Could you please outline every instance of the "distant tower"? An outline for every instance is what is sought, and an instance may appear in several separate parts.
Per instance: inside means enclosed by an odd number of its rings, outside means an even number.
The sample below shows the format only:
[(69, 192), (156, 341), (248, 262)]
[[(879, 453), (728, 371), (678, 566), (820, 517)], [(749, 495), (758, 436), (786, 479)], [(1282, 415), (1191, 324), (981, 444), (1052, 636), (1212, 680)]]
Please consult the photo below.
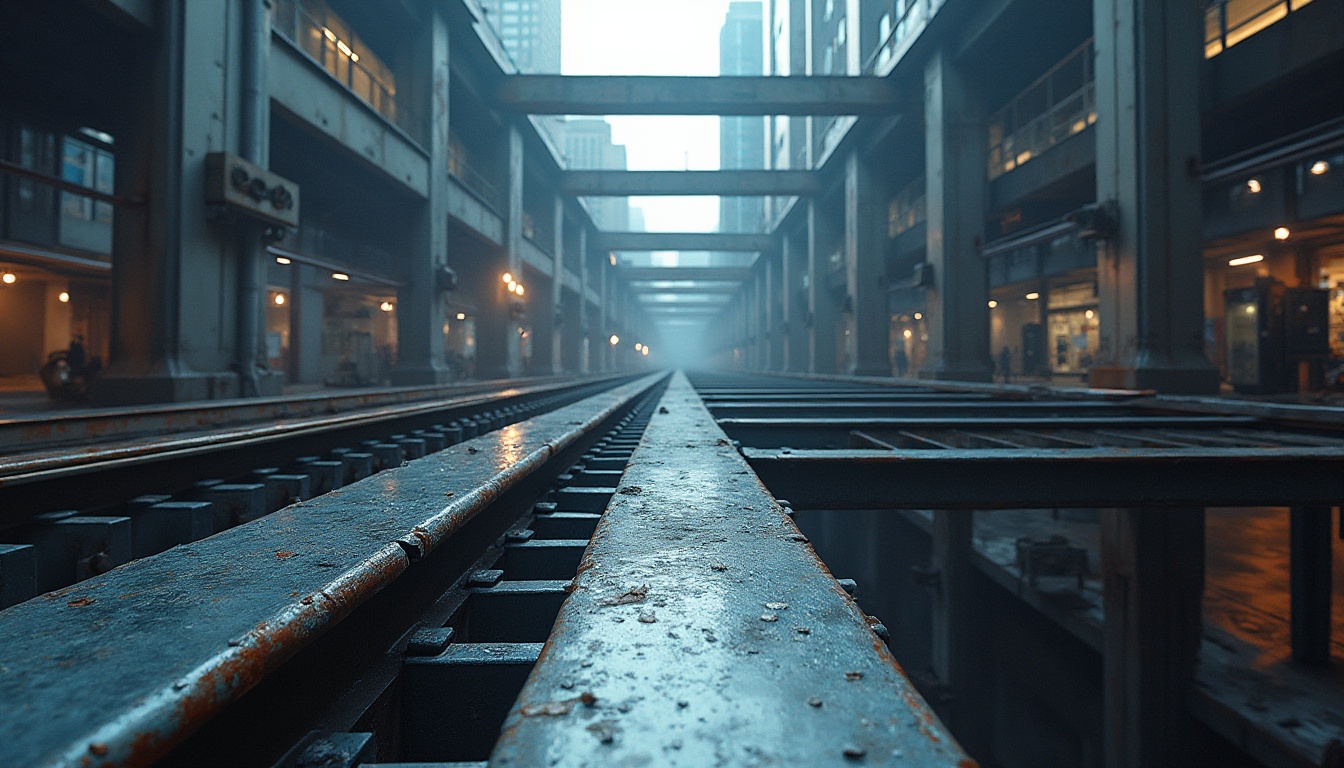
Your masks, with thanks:
[[(627, 170), (626, 147), (613, 142), (611, 125), (602, 118), (576, 118), (568, 120), (555, 120), (547, 123), (558, 148), (563, 153), (566, 168), (577, 170)], [(613, 197), (585, 198), (594, 223), (602, 231), (626, 231), (629, 225), (630, 206), (625, 198)]]
[[(762, 7), (759, 0), (731, 2), (720, 37), (720, 75), (761, 76), (764, 72)], [(722, 117), (720, 121), (720, 165), (722, 169), (765, 169), (765, 119), (758, 117)], [(722, 198), (720, 205), (720, 230), (726, 232), (755, 232), (762, 229), (764, 206), (761, 198)]]
[(512, 60), (522, 73), (559, 74), (561, 69), (561, 0), (480, 0), (489, 22), (498, 34)]

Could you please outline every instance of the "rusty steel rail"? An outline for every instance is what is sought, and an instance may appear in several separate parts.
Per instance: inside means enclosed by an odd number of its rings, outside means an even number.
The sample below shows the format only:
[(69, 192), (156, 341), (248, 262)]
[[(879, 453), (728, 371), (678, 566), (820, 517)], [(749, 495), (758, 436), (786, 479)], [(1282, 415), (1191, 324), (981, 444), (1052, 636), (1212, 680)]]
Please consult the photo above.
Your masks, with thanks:
[(66, 445), (83, 445), (95, 440), (125, 439), (160, 434), (343, 413), (538, 386), (571, 384), (577, 381), (601, 382), (620, 378), (609, 376), (595, 376), (584, 379), (564, 378), (503, 379), (442, 386), (327, 391), (315, 394), (150, 406), (95, 408), (0, 418), (0, 453), (29, 452), (39, 448)]
[(856, 760), (926, 766), (974, 766), (906, 678), (866, 617), (818, 558), (803, 535), (749, 469), (683, 376), (677, 373), (626, 470), (583, 561), (570, 596), (491, 757), (490, 766), (685, 765), (844, 765)]
[[(253, 447), (276, 441), (344, 430), (459, 408), (468, 408), (516, 398), (556, 393), (600, 381), (568, 381), (534, 385), (506, 385), (501, 388), (478, 390), (469, 394), (431, 399), (417, 398), (408, 402), (358, 408), (343, 413), (333, 404), (317, 406), (319, 415), (291, 415), (268, 419), (258, 424), (250, 417), (248, 425), (217, 429), (196, 428), (169, 434), (62, 449), (29, 452), (0, 458), (0, 488), (63, 478), (96, 470), (108, 470), (211, 453), (227, 448), (235, 449)], [(202, 411), (177, 410), (198, 424), (206, 420), (218, 409), (208, 407)], [(289, 401), (277, 401), (269, 407), (286, 407)], [(260, 414), (268, 408), (251, 411)]]
[(455, 446), (196, 543), (169, 550), (0, 613), (0, 766), (148, 766), (336, 625), (407, 574), (488, 507), (615, 416), (660, 381), (652, 375)]

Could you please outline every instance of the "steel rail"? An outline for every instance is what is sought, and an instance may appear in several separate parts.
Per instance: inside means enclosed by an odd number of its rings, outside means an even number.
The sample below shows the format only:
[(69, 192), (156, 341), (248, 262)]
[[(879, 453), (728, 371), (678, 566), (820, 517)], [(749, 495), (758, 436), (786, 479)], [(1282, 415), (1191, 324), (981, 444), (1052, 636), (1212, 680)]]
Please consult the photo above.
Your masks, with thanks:
[(77, 451), (0, 458), (0, 489), (31, 483), (60, 479), (96, 471), (110, 471), (146, 463), (199, 456), (226, 449), (239, 449), (307, 436), (343, 430), (448, 410), (496, 403), (514, 398), (561, 392), (585, 386), (570, 383), (506, 389), (482, 395), (388, 407), (336, 416), (319, 416), (261, 426), (133, 441), (127, 443), (95, 446)]
[(144, 559), (0, 613), (0, 765), (67, 766), (152, 764), (323, 634), (421, 563), (482, 511), (616, 415), (658, 383), (660, 376), (650, 376), (499, 430), (199, 542)]

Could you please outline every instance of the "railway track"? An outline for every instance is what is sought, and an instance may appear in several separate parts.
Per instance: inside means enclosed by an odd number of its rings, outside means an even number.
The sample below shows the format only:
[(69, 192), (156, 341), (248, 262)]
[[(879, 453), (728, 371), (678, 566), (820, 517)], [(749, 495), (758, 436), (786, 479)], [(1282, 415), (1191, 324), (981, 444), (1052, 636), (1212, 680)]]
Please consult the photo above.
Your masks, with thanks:
[[(519, 386), (435, 401), (378, 405), (375, 411), (295, 414), (285, 425), (212, 424), (222, 450), (196, 452), (192, 439), (139, 436), (49, 478), (42, 458), (29, 456), (3, 493), (141, 466), (183, 496), (121, 509), (133, 532), (148, 520), (208, 520), (209, 536), (170, 541), (159, 551), (0, 611), (0, 766), (156, 765), (374, 768), (411, 763), (452, 766), (725, 765), (975, 765), (892, 658), (890, 632), (855, 600), (855, 584), (834, 578), (792, 516), (838, 521), (836, 509), (932, 515), (934, 536), (971, 536), (966, 510), (1088, 502), (1179, 509), (1195, 493), (1230, 498), (1249, 489), (1282, 503), (1320, 505), (1344, 495), (1344, 445), (1331, 428), (1285, 430), (1252, 413), (1184, 412), (1117, 393), (1053, 399), (1036, 393), (680, 373)], [(977, 564), (953, 547), (922, 574), (938, 595), (955, 596)], [(943, 708), (968, 698), (955, 651), (919, 680)], [(1120, 468), (1120, 481), (1046, 482), (1051, 467), (1084, 472), (1101, 465)], [(309, 482), (340, 481), (305, 499), (289, 484), (306, 470)], [(949, 596), (933, 623), (971, 620)], [(227, 502), (238, 485), (250, 486), (253, 514)], [(1000, 473), (989, 483), (966, 483), (967, 472)], [(201, 483), (203, 467), (219, 478), (252, 482)], [(1047, 610), (1033, 585), (1020, 598)], [(80, 515), (38, 523), (51, 528), (72, 525)]]
[(0, 546), (0, 608), (105, 572), (118, 565), (217, 533), (420, 457), (574, 401), (618, 381), (608, 378), (565, 382), (494, 382), (464, 387), (416, 389), (319, 397), (310, 396), (202, 407), (174, 406), (126, 411), (108, 410), (0, 422)]

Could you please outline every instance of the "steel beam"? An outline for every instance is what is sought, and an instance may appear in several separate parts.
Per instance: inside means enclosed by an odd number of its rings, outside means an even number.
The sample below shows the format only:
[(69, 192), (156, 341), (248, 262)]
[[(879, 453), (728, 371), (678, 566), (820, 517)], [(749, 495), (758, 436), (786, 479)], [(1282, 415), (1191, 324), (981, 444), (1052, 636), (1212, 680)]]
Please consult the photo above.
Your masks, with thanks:
[(740, 283), (750, 277), (751, 269), (741, 267), (634, 267), (622, 266), (619, 271), (622, 277), (629, 282), (664, 281), (694, 281), (735, 282)]
[(698, 283), (694, 281), (670, 280), (671, 285), (656, 285), (654, 281), (643, 281), (628, 283), (628, 289), (634, 294), (640, 295), (659, 294), (734, 294), (741, 288), (738, 283), (727, 281), (704, 282)]
[(806, 116), (893, 114), (899, 109), (898, 89), (886, 78), (837, 76), (779, 77), (723, 76), (697, 77), (513, 75), (503, 78), (493, 93), (493, 104), (503, 110), (529, 114), (575, 115), (639, 115)]
[(607, 232), (597, 234), (597, 245), (600, 251), (708, 251), (757, 252), (771, 250), (777, 241), (773, 236), (762, 234), (707, 233)]
[(775, 495), (792, 500), (799, 509), (983, 509), (1331, 505), (1344, 499), (1344, 442), (1337, 448), (1149, 449), (1102, 448), (1098, 449), (852, 450), (841, 451), (745, 449), (746, 458)]
[(812, 171), (725, 170), (721, 171), (597, 171), (568, 171), (561, 177), (560, 192), (567, 195), (593, 197), (656, 196), (725, 196), (732, 197), (791, 196), (814, 196), (822, 192), (820, 175)]
[(489, 763), (498, 766), (552, 766), (621, 765), (652, 762), (691, 765), (843, 765), (864, 760), (936, 767), (966, 766), (972, 763), (907, 679), (857, 603), (848, 597), (788, 516), (754, 476), (681, 374), (677, 374), (653, 417), (591, 544), (546, 646), (504, 727)]

